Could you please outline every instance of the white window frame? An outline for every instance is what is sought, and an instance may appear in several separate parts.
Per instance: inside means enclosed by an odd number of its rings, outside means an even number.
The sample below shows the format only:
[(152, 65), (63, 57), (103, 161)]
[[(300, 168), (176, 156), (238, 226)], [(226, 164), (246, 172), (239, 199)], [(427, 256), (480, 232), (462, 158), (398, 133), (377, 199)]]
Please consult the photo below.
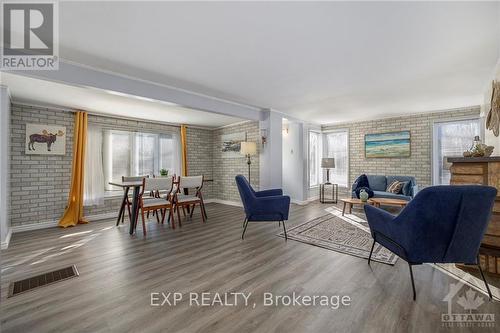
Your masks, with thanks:
[[(431, 149), (431, 181), (432, 185), (437, 185), (437, 180), (438, 176), (437, 173), (436, 164), (438, 157), (437, 141), (438, 137), (437, 132), (437, 127), (436, 125), (444, 123), (449, 123), (465, 121), (470, 120), (479, 120), (480, 133), (480, 137), (483, 142), (485, 136), (484, 127), (484, 119), (478, 115), (476, 116), (472, 116), (451, 118), (436, 120), (431, 121), (431, 143), (430, 141)], [(471, 143), (472, 145), (473, 138), (471, 138)]]
[[(106, 146), (106, 144), (110, 145), (111, 143), (107, 137), (106, 132), (115, 133), (129, 134), (129, 164), (128, 169), (131, 174), (135, 173), (138, 161), (136, 157), (137, 153), (136, 144), (137, 146), (137, 134), (146, 134), (155, 136), (155, 145), (153, 173), (159, 175), (161, 155), (160, 138), (171, 135), (175, 138), (176, 133), (163, 133), (143, 131), (138, 131), (122, 129), (115, 129), (103, 128), (103, 156), (103, 160), (104, 167), (112, 167), (112, 157), (111, 148)], [(123, 196), (122, 190), (117, 187), (109, 187), (105, 183), (105, 197)], [(106, 183), (108, 180), (109, 170), (104, 170)], [(178, 172), (182, 171), (180, 164)], [(178, 155), (179, 161), (181, 160), (181, 156)], [(108, 162), (104, 162), (105, 158)], [(179, 153), (180, 151), (180, 145), (179, 147)], [(179, 145), (180, 143), (180, 137), (179, 140)]]
[[(351, 185), (350, 176), (350, 133), (349, 128), (340, 128), (336, 129), (324, 131), (323, 132), (323, 156), (326, 157), (331, 157), (329, 156), (328, 155), (328, 141), (327, 137), (329, 134), (336, 133), (346, 133), (347, 137), (347, 170), (346, 189), (350, 189)], [(339, 187), (343, 188), (345, 187), (343, 187), (339, 185)]]
[[(307, 176), (308, 186), (310, 188), (318, 188), (321, 183), (323, 178), (322, 175), (322, 171), (320, 165), (322, 155), (323, 151), (322, 139), (322, 135), (321, 131), (317, 130), (309, 130), (308, 132), (307, 141), (308, 145), (307, 146), (307, 156), (308, 172)], [(317, 170), (318, 174), (318, 183), (316, 184), (311, 184), (311, 165), (310, 160), (311, 140), (311, 133), (318, 135), (318, 145), (317, 149), (318, 153), (318, 160), (317, 162), (318, 166)]]

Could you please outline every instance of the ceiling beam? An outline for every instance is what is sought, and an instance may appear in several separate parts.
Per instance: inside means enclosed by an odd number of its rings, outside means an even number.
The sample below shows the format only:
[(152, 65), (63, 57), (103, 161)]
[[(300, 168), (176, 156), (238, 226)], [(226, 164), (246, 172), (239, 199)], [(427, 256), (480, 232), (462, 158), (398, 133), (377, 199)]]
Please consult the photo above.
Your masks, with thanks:
[(65, 61), (61, 59), (59, 63), (59, 70), (8, 71), (13, 74), (20, 75), (56, 82), (73, 86), (92, 88), (96, 88), (119, 93), (175, 104), (185, 107), (235, 117), (251, 120), (260, 120), (261, 116), (261, 110), (257, 107), (242, 104), (202, 94), (127, 76), (117, 73), (97, 69), (71, 62)]

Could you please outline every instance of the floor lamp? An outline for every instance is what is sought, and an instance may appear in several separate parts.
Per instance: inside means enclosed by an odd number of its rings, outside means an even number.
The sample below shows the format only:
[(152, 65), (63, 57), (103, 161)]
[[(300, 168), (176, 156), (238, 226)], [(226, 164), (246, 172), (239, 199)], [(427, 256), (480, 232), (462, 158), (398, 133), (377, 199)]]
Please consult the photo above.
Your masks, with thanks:
[(251, 156), (256, 154), (257, 150), (256, 144), (255, 142), (251, 142), (245, 141), (247, 142), (241, 142), (240, 153), (240, 154), (245, 156), (247, 158), (248, 172), (248, 180), (250, 184), (250, 174), (251, 160)]

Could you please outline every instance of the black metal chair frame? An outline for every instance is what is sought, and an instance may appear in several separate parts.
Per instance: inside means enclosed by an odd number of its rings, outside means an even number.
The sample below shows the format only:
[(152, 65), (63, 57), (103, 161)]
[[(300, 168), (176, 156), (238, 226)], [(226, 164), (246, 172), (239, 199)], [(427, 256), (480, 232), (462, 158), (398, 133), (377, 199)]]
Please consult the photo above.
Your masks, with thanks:
[[(244, 239), (244, 235), (245, 233), (249, 222), (263, 222), (261, 221), (249, 221), (249, 218), (251, 218), (251, 215), (250, 217), (246, 217), (243, 223), (243, 230), (241, 238), (242, 240)], [(285, 221), (283, 217), (283, 215), (281, 220), (278, 220), (279, 226), (281, 226), (281, 221), (283, 224), (283, 228), (285, 239), (286, 242), (287, 240), (287, 234), (285, 225)], [(274, 222), (272, 221), (271, 221), (269, 222)]]
[[(403, 256), (397, 255), (402, 259), (408, 263), (411, 281), (413, 293), (413, 300), (416, 301), (416, 292), (413, 273), (412, 266), (416, 265), (420, 265), (423, 263), (413, 263), (409, 261), (406, 250), (399, 244), (393, 240), (389, 237), (377, 231), (372, 232), (373, 241), (371, 249), (368, 260), (368, 265), (370, 265), (372, 255), (374, 248), (376, 242), (377, 244), (377, 234), (379, 239), (383, 239), (389, 242), (401, 250)], [(477, 262), (472, 264), (465, 264), (468, 265), (473, 265), (477, 266), (479, 270), (486, 287), (490, 301), (493, 299), (491, 291), (480, 264), (479, 257), (478, 253), (476, 257)]]

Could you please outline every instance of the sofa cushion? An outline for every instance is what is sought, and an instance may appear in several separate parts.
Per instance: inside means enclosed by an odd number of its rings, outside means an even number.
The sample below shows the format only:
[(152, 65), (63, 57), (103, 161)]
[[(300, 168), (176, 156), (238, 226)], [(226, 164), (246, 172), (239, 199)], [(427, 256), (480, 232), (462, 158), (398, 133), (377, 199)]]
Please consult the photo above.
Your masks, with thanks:
[(395, 194), (383, 191), (374, 191), (374, 198), (379, 198), (398, 199), (410, 201), (412, 199), (410, 196), (406, 196), (401, 194)]
[(387, 186), (387, 181), (385, 176), (377, 175), (367, 175), (368, 180), (370, 189), (374, 191), (385, 191)]

